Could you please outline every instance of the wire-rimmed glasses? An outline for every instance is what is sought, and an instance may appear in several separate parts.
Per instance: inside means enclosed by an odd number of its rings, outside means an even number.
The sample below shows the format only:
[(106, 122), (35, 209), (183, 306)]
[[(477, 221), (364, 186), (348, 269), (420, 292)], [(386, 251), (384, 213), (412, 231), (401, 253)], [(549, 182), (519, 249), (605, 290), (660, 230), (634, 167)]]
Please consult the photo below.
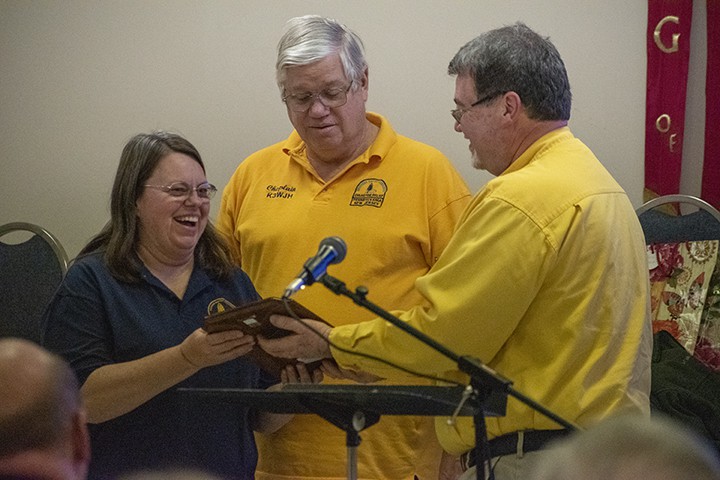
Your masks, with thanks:
[(213, 185), (207, 182), (201, 184), (195, 187), (192, 187), (188, 184), (184, 182), (176, 182), (169, 185), (153, 185), (147, 184), (143, 187), (159, 189), (173, 197), (180, 198), (188, 198), (194, 190), (198, 197), (204, 200), (210, 200), (214, 196), (218, 189)]
[(318, 100), (327, 108), (336, 108), (347, 104), (347, 94), (353, 85), (353, 81), (346, 87), (334, 87), (325, 89), (319, 92), (306, 92), (294, 94), (289, 94), (282, 97), (282, 101), (292, 110), (298, 113), (304, 113), (308, 111), (314, 103)]

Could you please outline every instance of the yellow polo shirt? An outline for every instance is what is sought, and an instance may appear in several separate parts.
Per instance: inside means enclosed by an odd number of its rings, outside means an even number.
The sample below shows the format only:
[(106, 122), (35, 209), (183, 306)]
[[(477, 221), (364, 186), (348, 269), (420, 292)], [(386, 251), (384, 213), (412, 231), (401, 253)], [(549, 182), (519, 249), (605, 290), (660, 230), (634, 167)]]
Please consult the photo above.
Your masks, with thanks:
[[(436, 149), (396, 133), (386, 119), (370, 112), (366, 117), (380, 129), (373, 144), (332, 181), (325, 182), (315, 174), (305, 155), (305, 145), (295, 131), (286, 140), (254, 153), (240, 164), (224, 191), (216, 227), (230, 237), (235, 257), (248, 274), (263, 297), (281, 295), (307, 258), (315, 254), (322, 238), (339, 235), (348, 244), (347, 256), (343, 262), (329, 267), (328, 273), (346, 282), (350, 289), (362, 284), (370, 289), (369, 299), (386, 308), (408, 308), (422, 302), (422, 296), (414, 288), (414, 279), (428, 272), (447, 244), (457, 221), (470, 199), (467, 186), (445, 156)], [(315, 415), (299, 415), (273, 435), (256, 435), (259, 449), (258, 479), (346, 479), (346, 433)], [(441, 450), (436, 440), (431, 417), (382, 416), (379, 423), (361, 432), (362, 442), (358, 448), (358, 469), (360, 478), (412, 479), (415, 472), (422, 478), (435, 478)], [(299, 292), (294, 298), (336, 326), (371, 319), (372, 314), (318, 284)], [(391, 383), (428, 384), (422, 378), (398, 377)]]

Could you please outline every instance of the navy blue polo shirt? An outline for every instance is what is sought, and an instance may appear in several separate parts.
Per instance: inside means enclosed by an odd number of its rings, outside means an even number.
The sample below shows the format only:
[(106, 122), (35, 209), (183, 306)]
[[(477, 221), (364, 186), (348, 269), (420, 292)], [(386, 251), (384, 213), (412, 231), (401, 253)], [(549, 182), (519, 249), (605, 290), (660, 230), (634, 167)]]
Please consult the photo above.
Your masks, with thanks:
[[(197, 267), (192, 273), (184, 298), (180, 299), (145, 268), (142, 273), (142, 282), (134, 284), (120, 282), (111, 276), (100, 254), (92, 254), (77, 261), (70, 269), (45, 314), (44, 345), (70, 362), (82, 385), (94, 370), (104, 365), (134, 360), (179, 344), (201, 325), (205, 316), (220, 309), (243, 304), (258, 299), (258, 295), (246, 274), (238, 269), (230, 281), (218, 281)], [(176, 387), (264, 388), (276, 382), (248, 360), (242, 358), (203, 369), (174, 387), (158, 395), (129, 413), (103, 423), (90, 425), (92, 454), (89, 479), (113, 478), (122, 473), (141, 469), (179, 467), (200, 468), (230, 479), (252, 479), (257, 460), (257, 451), (249, 422), (250, 406), (196, 398), (187, 393), (177, 392)]]

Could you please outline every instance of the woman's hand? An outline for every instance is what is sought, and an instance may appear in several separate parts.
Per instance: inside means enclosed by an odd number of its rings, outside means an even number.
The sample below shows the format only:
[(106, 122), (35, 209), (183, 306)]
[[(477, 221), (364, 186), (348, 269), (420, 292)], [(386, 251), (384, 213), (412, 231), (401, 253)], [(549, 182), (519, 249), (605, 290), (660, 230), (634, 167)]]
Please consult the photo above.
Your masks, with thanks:
[(187, 337), (180, 345), (180, 352), (187, 362), (198, 369), (220, 364), (234, 359), (249, 353), (255, 344), (255, 338), (244, 334), (238, 330), (231, 330), (214, 333), (209, 333), (199, 327)]
[[(320, 383), (323, 378), (323, 374), (319, 368), (315, 369), (311, 374), (302, 362), (296, 364), (286, 366), (281, 372), (281, 382), (270, 387), (266, 390), (271, 391), (282, 390), (282, 386), (289, 383)], [(253, 429), (265, 434), (271, 434), (278, 430), (293, 418), (295, 414), (272, 413), (260, 410), (255, 413), (252, 422)]]
[(281, 372), (281, 384), (294, 383), (313, 384), (320, 383), (323, 379), (323, 373), (320, 368), (316, 368), (311, 374), (304, 363), (300, 362), (295, 364), (286, 366)]
[(252, 336), (245, 336), (239, 331), (228, 331), (209, 334), (201, 329), (197, 329), (178, 345), (132, 361), (105, 365), (92, 372), (81, 389), (88, 413), (88, 422), (98, 423), (115, 418), (128, 412), (195, 373), (202, 368), (223, 363), (246, 354), (253, 348), (255, 341)]

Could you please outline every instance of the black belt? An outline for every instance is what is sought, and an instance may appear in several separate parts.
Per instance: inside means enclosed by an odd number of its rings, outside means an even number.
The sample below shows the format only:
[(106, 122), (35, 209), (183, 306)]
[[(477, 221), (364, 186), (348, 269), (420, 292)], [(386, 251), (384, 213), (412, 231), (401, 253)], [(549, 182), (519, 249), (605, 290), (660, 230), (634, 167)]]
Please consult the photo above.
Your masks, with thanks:
[[(520, 451), (525, 452), (533, 452), (541, 449), (550, 441), (566, 436), (570, 431), (563, 429), (561, 430), (529, 430), (523, 431), (523, 436), (522, 445), (519, 444), (520, 438), (519, 432), (515, 432), (499, 436), (489, 440), (488, 444), (490, 453), (490, 458), (514, 454)], [(477, 448), (467, 452), (461, 456), (461, 461), (464, 469), (477, 465)]]

